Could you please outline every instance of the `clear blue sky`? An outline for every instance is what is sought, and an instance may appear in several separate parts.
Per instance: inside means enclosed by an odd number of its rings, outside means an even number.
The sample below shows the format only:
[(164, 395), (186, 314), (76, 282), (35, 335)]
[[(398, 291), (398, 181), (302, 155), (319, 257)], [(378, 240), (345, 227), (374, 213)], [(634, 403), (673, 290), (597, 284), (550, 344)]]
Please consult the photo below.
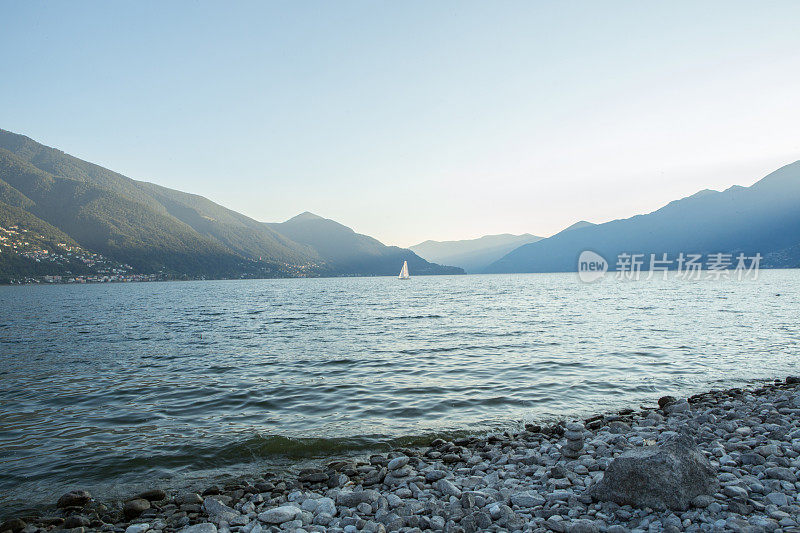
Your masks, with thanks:
[(453, 239), (505, 232), (548, 235), (581, 218), (600, 222), (648, 211), (700, 189), (747, 185), (779, 166), (800, 158), (800, 2), (465, 2), (59, 2), (0, 1), (0, 46), (3, 58), (0, 85), (0, 126), (136, 178), (199, 194), (262, 221), (280, 221), (307, 209), (393, 244), (410, 245), (425, 239)]

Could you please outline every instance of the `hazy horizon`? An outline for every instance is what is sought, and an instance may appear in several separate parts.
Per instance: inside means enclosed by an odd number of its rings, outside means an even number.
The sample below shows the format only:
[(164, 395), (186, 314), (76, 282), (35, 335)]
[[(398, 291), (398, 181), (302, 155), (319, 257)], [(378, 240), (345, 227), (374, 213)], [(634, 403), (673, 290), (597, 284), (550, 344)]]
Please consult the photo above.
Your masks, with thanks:
[(5, 5), (0, 42), (9, 53), (0, 96), (9, 103), (0, 116), (1, 127), (134, 178), (197, 194), (264, 222), (280, 222), (307, 210), (393, 245), (408, 246), (427, 240), (458, 240), (503, 233), (549, 236), (581, 219), (598, 223), (648, 212), (698, 191), (750, 185), (781, 166), (800, 159), (797, 52), (800, 38), (795, 26), (800, 4), (691, 3), (537, 4), (530, 3), (292, 4), (90, 4), (66, 5), (34, 2)]

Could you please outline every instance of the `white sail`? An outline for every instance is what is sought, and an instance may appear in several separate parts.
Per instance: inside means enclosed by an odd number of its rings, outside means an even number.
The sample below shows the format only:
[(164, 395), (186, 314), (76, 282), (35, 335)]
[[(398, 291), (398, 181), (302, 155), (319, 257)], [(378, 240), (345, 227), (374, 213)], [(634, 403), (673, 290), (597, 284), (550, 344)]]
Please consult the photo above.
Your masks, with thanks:
[(398, 277), (400, 279), (409, 279), (410, 277), (408, 269), (407, 261), (404, 261), (402, 268)]

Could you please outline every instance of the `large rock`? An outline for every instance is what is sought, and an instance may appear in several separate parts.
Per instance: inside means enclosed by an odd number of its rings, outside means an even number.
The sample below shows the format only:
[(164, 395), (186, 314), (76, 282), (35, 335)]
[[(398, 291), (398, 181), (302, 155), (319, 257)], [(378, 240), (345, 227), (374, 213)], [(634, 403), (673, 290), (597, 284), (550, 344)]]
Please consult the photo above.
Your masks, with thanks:
[(405, 456), (399, 456), (389, 461), (388, 466), (388, 470), (392, 471), (396, 470), (405, 466), (409, 463), (409, 457)]
[(332, 516), (336, 515), (337, 511), (334, 500), (328, 497), (323, 497), (316, 500), (317, 506), (316, 504), (315, 514), (323, 513)]
[(299, 481), (313, 484), (318, 483), (327, 482), (329, 478), (329, 474), (320, 469), (306, 469), (301, 471), (298, 477)]
[(165, 500), (167, 496), (165, 491), (161, 489), (153, 489), (140, 493), (136, 498), (145, 499), (151, 501), (160, 501)]
[(5, 521), (0, 526), (0, 532), (12, 531), (12, 533), (17, 533), (22, 530), (26, 528), (27, 523), (20, 519), (16, 518)]
[(204, 499), (203, 507), (212, 521), (218, 523), (222, 521), (226, 522), (230, 525), (241, 526), (245, 525), (249, 522), (248, 518), (242, 515), (237, 511), (218, 500), (212, 497), (208, 497)]
[(768, 478), (791, 482), (793, 483), (797, 481), (797, 477), (795, 475), (790, 469), (781, 467), (772, 467), (770, 468), (766, 468), (764, 473)]
[(692, 438), (684, 435), (680, 435), (666, 441), (662, 445), (637, 448), (625, 452), (611, 462), (605, 472), (601, 481), (589, 490), (592, 497), (601, 501), (610, 501), (623, 505), (630, 505), (641, 508), (648, 507), (660, 510), (667, 508), (681, 510), (687, 509), (693, 498), (702, 495), (714, 494), (719, 487), (715, 472), (707, 459), (696, 447)]
[(123, 507), (123, 514), (127, 519), (131, 519), (136, 517), (146, 510), (150, 509), (151, 505), (149, 501), (144, 499), (139, 498), (135, 498), (126, 502)]
[(300, 508), (290, 505), (283, 505), (278, 507), (270, 509), (259, 514), (258, 517), (260, 521), (270, 524), (281, 524), (293, 520), (302, 512)]
[(447, 496), (452, 496), (461, 497), (461, 490), (451, 482), (446, 479), (441, 479), (435, 483), (434, 486), (438, 491)]
[(84, 490), (74, 490), (62, 495), (57, 502), (57, 507), (62, 508), (81, 507), (88, 503), (91, 499), (90, 493)]
[(380, 497), (380, 493), (372, 489), (368, 489), (361, 491), (343, 491), (337, 494), (335, 503), (336, 505), (350, 508), (354, 508), (361, 503), (367, 503), (371, 504), (378, 501)]
[(671, 396), (662, 396), (664, 397), (659, 398), (658, 402), (659, 408), (663, 409), (665, 408), (669, 405), (676, 402), (677, 400), (675, 397)]

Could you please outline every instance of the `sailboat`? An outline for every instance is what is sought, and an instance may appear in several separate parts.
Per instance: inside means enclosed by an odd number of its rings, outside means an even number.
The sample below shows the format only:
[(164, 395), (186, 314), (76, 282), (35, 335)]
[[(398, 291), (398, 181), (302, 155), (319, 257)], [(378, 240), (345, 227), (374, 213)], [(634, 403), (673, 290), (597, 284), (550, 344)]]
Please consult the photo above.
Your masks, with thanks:
[(410, 279), (410, 277), (408, 268), (407, 261), (404, 261), (402, 268), (398, 277), (400, 279)]

